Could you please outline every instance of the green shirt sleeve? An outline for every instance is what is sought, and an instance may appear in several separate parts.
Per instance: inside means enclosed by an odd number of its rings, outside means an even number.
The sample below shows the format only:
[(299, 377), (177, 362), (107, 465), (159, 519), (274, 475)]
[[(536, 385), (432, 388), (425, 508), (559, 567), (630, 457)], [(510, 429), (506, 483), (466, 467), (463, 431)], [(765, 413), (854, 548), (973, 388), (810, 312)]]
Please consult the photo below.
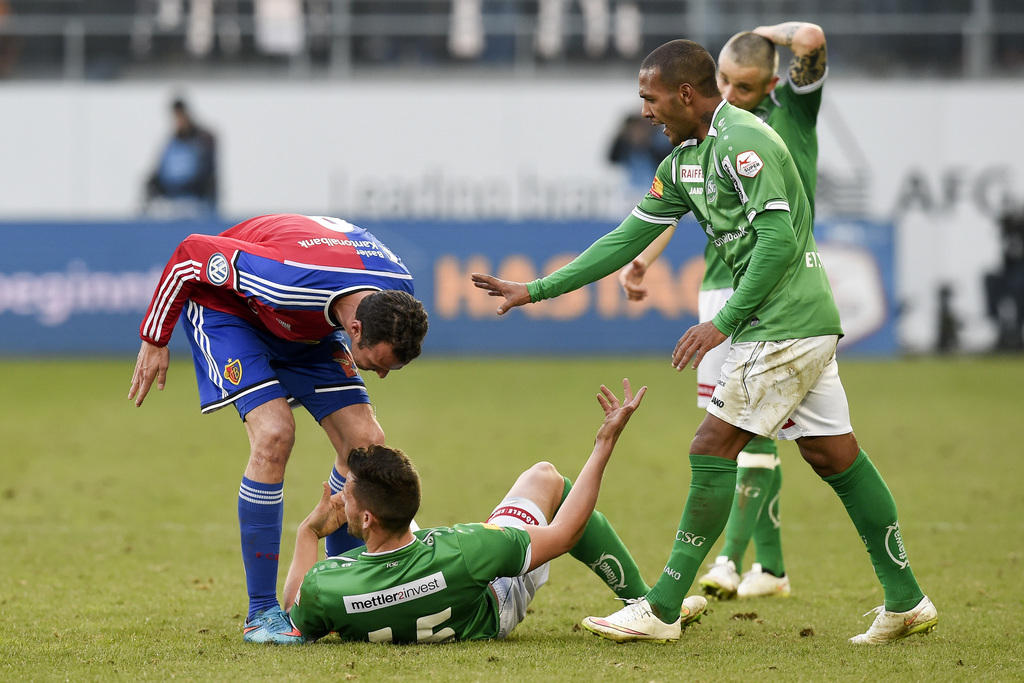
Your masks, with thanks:
[(691, 210), (687, 197), (678, 190), (673, 178), (678, 149), (660, 163), (650, 190), (643, 199), (617, 228), (599, 239), (573, 261), (547, 276), (526, 284), (532, 302), (559, 296), (601, 279), (627, 264), (644, 250), (664, 230), (678, 222), (679, 218)]
[(319, 605), (319, 597), (318, 578), (315, 571), (311, 570), (305, 576), (296, 602), (289, 613), (292, 622), (308, 641), (316, 640), (328, 634), (331, 630), (326, 623), (325, 612)]
[(485, 523), (455, 525), (457, 536), (462, 551), (461, 555), (469, 575), (475, 579), (485, 583), (502, 576), (517, 576), (527, 573), (531, 549), (530, 535), (524, 530), (514, 527), (502, 527)]
[(791, 223), (790, 212), (782, 210), (773, 210), (757, 214), (751, 226), (757, 238), (747, 268), (733, 294), (712, 321), (715, 327), (724, 334), (732, 336), (740, 324), (752, 316), (758, 308), (777, 288), (793, 259), (798, 246)]

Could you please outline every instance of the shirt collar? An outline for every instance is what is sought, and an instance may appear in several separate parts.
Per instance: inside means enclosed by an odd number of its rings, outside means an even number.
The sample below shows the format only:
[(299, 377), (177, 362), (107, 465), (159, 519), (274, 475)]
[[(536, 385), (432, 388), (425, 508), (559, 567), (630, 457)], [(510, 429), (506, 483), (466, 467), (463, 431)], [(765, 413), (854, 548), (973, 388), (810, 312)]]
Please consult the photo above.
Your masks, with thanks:
[(723, 98), (720, 103), (716, 108), (712, 116), (712, 120), (710, 126), (709, 124), (708, 136), (713, 136), (717, 137), (718, 133), (717, 128), (715, 125), (716, 118), (718, 120), (719, 114), (722, 109), (728, 102)]

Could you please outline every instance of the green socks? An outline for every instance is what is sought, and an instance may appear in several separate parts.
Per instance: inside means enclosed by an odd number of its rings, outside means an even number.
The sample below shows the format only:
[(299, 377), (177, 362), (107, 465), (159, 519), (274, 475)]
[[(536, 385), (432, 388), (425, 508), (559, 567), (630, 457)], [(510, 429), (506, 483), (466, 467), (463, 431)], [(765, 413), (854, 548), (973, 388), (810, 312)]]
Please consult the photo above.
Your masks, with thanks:
[(756, 561), (760, 563), (763, 569), (777, 576), (783, 576), (785, 572), (781, 541), (780, 493), (782, 482), (782, 470), (777, 460), (772, 484), (768, 491), (760, 516), (755, 527), (753, 537), (756, 553)]
[[(636, 598), (644, 595), (650, 590), (644, 581), (634, 560), (608, 520), (601, 512), (595, 510), (591, 515), (581, 538), (570, 551), (571, 556), (585, 564), (621, 598)], [(571, 488), (571, 481), (563, 476), (565, 482), (562, 498), (563, 503)]]
[(864, 451), (860, 451), (854, 463), (843, 472), (823, 478), (838, 494), (867, 549), (876, 574), (883, 587), (885, 599), (885, 610), (902, 613), (911, 609), (922, 599), (923, 594), (910, 567), (899, 528), (895, 502), (883, 479)]
[(770, 503), (778, 504), (777, 496), (781, 481), (778, 466), (777, 446), (774, 441), (765, 437), (755, 436), (739, 455), (737, 462), (737, 476), (734, 499), (725, 532), (725, 541), (722, 553), (733, 561), (738, 572), (742, 570), (744, 553), (752, 537), (757, 545), (758, 559), (765, 570), (780, 576), (784, 573), (779, 529), (773, 522), (769, 512)]
[(707, 554), (725, 526), (736, 487), (736, 462), (729, 459), (703, 455), (690, 455), (692, 478), (682, 517), (668, 562), (656, 584), (646, 596), (661, 620), (671, 624), (679, 615), (683, 600)]

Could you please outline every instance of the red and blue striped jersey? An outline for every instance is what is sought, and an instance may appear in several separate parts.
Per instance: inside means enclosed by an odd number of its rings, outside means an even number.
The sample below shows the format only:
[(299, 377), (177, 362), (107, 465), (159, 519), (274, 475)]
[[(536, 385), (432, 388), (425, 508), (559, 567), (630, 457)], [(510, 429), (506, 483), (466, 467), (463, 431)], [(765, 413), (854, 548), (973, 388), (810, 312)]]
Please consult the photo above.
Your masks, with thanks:
[(179, 244), (164, 270), (140, 327), (140, 339), (162, 347), (167, 344), (185, 301), (190, 300), (207, 307), (242, 318), (280, 338), (295, 341), (318, 341), (340, 326), (329, 311), (335, 299), (359, 290), (401, 290), (413, 294), (413, 277), (400, 259), (368, 231), (335, 217), (276, 214), (249, 219), (216, 236), (192, 234)]

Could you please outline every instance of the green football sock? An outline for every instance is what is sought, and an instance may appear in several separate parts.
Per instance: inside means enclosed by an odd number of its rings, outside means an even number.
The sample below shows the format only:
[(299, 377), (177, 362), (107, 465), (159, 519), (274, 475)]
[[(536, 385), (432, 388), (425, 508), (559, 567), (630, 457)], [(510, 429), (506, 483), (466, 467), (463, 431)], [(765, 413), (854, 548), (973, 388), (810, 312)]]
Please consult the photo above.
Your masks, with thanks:
[(777, 460), (772, 484), (768, 491), (760, 516), (755, 527), (753, 537), (756, 553), (756, 561), (761, 564), (764, 570), (776, 576), (785, 576), (785, 568), (782, 551), (781, 538), (780, 494), (782, 483), (782, 470)]
[(705, 558), (726, 524), (736, 484), (736, 462), (730, 459), (704, 455), (690, 455), (692, 477), (684, 510), (669, 559), (663, 572), (647, 597), (655, 612), (667, 624), (678, 618), (684, 597)]
[[(643, 596), (648, 592), (649, 588), (642, 578), (635, 561), (607, 518), (596, 509), (591, 515), (581, 538), (570, 551), (570, 555), (586, 565), (621, 598), (634, 598)], [(565, 482), (561, 504), (565, 499), (571, 489), (571, 481), (563, 476)]]
[(899, 526), (895, 502), (883, 479), (864, 451), (860, 451), (853, 464), (843, 472), (825, 477), (825, 481), (831, 485), (843, 502), (849, 515), (866, 546), (877, 577), (882, 585), (885, 598), (885, 609), (889, 611), (902, 612), (912, 609), (923, 597), (907, 558)]
[(734, 497), (725, 533), (725, 540), (722, 553), (733, 561), (738, 572), (742, 570), (744, 553), (756, 529), (767, 503), (771, 499), (768, 495), (774, 481), (777, 458), (777, 448), (775, 442), (765, 437), (755, 436), (739, 455), (737, 462), (737, 478)]

